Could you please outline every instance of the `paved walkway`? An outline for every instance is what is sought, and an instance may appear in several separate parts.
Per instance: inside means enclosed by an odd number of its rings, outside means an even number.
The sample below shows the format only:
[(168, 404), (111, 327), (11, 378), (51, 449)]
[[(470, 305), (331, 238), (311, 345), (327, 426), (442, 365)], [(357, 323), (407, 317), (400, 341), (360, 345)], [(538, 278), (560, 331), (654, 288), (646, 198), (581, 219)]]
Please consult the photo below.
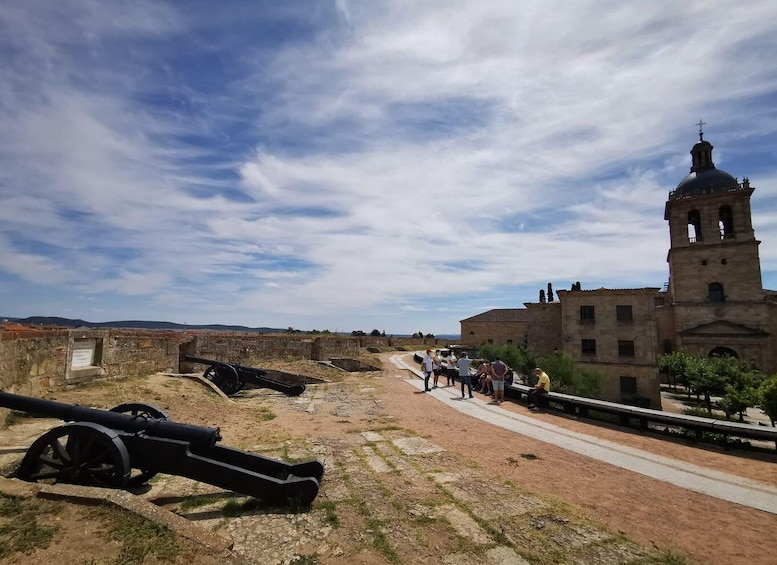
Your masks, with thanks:
[[(505, 410), (478, 398), (462, 400), (459, 387), (433, 389), (428, 395), (463, 413), (511, 431), (525, 435), (604, 462), (697, 492), (767, 512), (777, 515), (777, 488), (767, 484), (712, 470), (576, 432), (526, 416)], [(392, 363), (401, 368), (409, 370), (418, 376), (423, 376), (413, 363), (406, 362), (407, 354), (391, 356)], [(405, 382), (418, 389), (423, 391), (423, 379), (406, 379)]]

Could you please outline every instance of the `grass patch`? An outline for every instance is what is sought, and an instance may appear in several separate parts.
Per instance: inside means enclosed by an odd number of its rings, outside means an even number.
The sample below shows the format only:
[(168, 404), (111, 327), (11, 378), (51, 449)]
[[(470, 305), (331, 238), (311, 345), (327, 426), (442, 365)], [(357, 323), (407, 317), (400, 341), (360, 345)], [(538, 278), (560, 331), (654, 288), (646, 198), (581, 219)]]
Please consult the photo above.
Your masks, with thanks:
[(118, 556), (113, 560), (112, 565), (142, 565), (149, 555), (154, 555), (160, 562), (172, 561), (179, 555), (180, 547), (175, 532), (164, 526), (160, 525), (120, 508), (105, 505), (100, 507), (97, 513), (108, 525), (108, 529), (105, 533), (107, 539), (120, 543), (121, 547)]
[(194, 495), (184, 500), (180, 505), (180, 509), (185, 511), (191, 509), (209, 505), (219, 502), (227, 498), (235, 498), (230, 495), (225, 495), (222, 493), (212, 493), (210, 494)]
[(259, 499), (251, 497), (240, 501), (234, 499), (230, 500), (222, 507), (221, 511), (224, 516), (231, 517), (236, 517), (248, 512), (268, 507), (265, 503)]
[(4, 423), (4, 427), (10, 427), (20, 422), (26, 420), (34, 418), (29, 414), (24, 412), (20, 412), (13, 410), (9, 410), (5, 418)]
[(707, 418), (723, 420), (727, 419), (725, 415), (717, 414), (713, 411), (714, 412), (709, 412), (706, 408), (702, 407), (687, 407), (682, 410), (683, 414)]
[[(285, 462), (290, 463), (296, 463), (308, 461), (313, 457), (307, 455), (301, 456), (293, 456), (291, 453), (292, 441), (284, 441), (279, 450), (280, 452), (278, 458)], [(303, 442), (298, 441), (294, 441), (294, 446), (296, 447)]]
[(332, 501), (321, 501), (316, 504), (317, 508), (321, 510), (325, 513), (325, 521), (330, 525), (335, 528), (340, 527), (340, 521), (338, 516), (336, 512), (336, 504)]
[(307, 555), (305, 556), (298, 556), (293, 559), (290, 563), (290, 565), (320, 565), (321, 561), (319, 559), (317, 555)]
[(367, 529), (372, 531), (373, 538), (371, 546), (387, 560), (392, 563), (398, 563), (402, 561), (399, 556), (391, 545), (386, 535), (383, 530), (384, 521), (378, 519), (372, 518), (367, 520)]
[(428, 526), (439, 523), (439, 519), (433, 516), (425, 515), (419, 515), (413, 519), (415, 523), (421, 526)]
[(386, 425), (379, 427), (375, 428), (370, 431), (378, 432), (397, 431), (401, 431), (405, 429), (400, 426), (394, 425)]
[(54, 526), (42, 526), (38, 524), (37, 517), (40, 512), (37, 502), (10, 496), (0, 493), (0, 516), (9, 519), (0, 526), (0, 559), (19, 553), (29, 554), (40, 548), (45, 548), (49, 546), (58, 528)]
[(657, 555), (650, 556), (639, 559), (630, 563), (630, 565), (688, 565), (688, 562), (685, 556), (668, 550), (666, 550)]

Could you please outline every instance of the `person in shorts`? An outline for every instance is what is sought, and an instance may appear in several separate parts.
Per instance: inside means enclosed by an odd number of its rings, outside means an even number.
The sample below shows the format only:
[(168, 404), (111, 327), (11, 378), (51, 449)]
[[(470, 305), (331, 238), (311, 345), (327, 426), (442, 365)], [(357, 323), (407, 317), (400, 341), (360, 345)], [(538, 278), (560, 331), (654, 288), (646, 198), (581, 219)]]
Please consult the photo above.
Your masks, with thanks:
[(492, 385), (494, 392), (494, 402), (500, 404), (504, 399), (504, 391), (505, 381), (508, 371), (507, 365), (501, 361), (501, 358), (497, 356), (491, 366), (491, 373)]
[(434, 375), (433, 384), (433, 388), (437, 388), (440, 374), (443, 372), (441, 354), (440, 350), (436, 350), (433, 357), (434, 369), (433, 373)]

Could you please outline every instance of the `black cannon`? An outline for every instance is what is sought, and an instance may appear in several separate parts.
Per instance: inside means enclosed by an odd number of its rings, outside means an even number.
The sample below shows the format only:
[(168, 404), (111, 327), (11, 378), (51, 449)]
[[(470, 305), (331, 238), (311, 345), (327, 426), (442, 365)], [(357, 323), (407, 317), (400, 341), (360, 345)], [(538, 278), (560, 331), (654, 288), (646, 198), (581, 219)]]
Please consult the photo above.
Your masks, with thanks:
[(71, 422), (48, 431), (33, 442), (14, 474), (20, 479), (31, 482), (46, 481), (116, 488), (129, 488), (143, 484), (158, 473), (180, 475), (261, 499), (271, 505), (309, 506), (317, 495), (324, 467), (320, 461), (314, 460), (293, 464), (218, 445), (221, 437), (219, 428), (211, 428), (175, 422), (169, 419), (166, 413), (153, 405), (138, 403), (121, 404), (109, 411), (22, 396), (0, 391), (0, 406), (14, 410)]
[(244, 388), (248, 384), (261, 388), (267, 388), (278, 391), (290, 396), (298, 396), (304, 392), (306, 387), (304, 383), (289, 384), (278, 380), (267, 377), (267, 371), (262, 369), (249, 367), (233, 363), (219, 361), (186, 355), (183, 360), (208, 365), (203, 375), (207, 379), (213, 383), (227, 395), (233, 395)]

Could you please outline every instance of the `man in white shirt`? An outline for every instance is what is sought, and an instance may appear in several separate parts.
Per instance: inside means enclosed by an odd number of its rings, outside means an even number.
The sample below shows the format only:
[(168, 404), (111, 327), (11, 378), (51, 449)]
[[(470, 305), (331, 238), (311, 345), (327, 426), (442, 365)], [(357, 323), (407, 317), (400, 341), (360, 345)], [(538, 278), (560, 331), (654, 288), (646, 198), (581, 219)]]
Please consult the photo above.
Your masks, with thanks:
[(427, 349), (424, 357), (422, 362), (423, 366), (424, 378), (424, 392), (427, 392), (431, 390), (429, 387), (429, 381), (431, 376), (434, 372), (435, 368), (435, 362), (432, 356), (432, 349)]
[(457, 365), (457, 361), (456, 357), (451, 350), (446, 360), (446, 371), (447, 386), (451, 386), (455, 384), (455, 378), (458, 374)]

